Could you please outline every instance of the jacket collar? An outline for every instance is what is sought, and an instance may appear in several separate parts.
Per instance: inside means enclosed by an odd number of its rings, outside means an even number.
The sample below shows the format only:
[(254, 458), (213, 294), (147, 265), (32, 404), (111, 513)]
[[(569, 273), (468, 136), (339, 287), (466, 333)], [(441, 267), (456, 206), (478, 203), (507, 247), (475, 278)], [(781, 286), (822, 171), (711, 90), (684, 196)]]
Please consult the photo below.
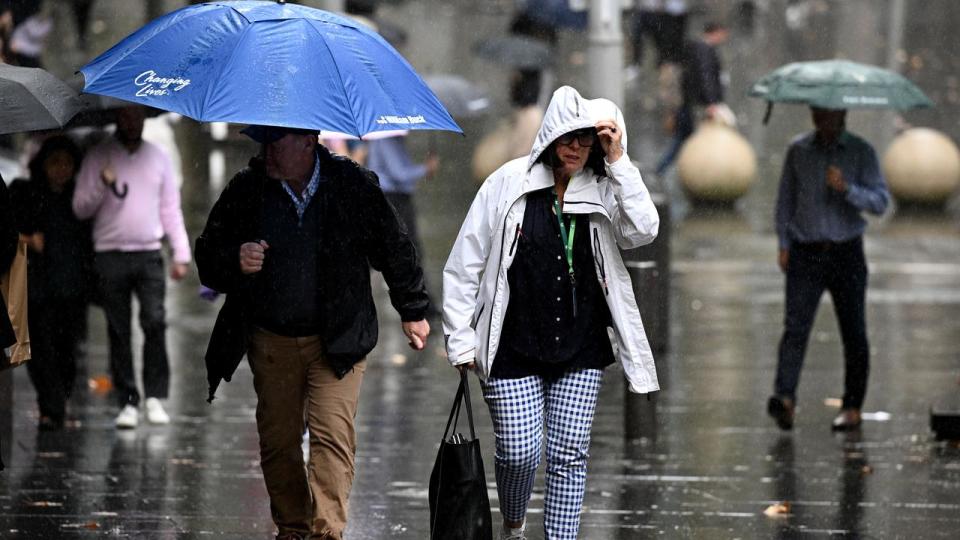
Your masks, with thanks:
[[(580, 214), (598, 212), (609, 218), (601, 198), (597, 178), (594, 174), (584, 169), (572, 177), (564, 197), (564, 212)], [(536, 163), (525, 176), (523, 183), (521, 196), (534, 191), (554, 186), (552, 171), (541, 163)]]

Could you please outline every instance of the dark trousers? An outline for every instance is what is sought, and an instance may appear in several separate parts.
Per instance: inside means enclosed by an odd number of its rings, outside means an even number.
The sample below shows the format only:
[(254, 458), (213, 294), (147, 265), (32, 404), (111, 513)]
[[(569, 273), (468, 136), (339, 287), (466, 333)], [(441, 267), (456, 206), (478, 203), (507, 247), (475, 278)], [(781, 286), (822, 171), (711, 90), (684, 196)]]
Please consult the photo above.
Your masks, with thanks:
[(682, 59), (683, 45), (686, 26), (686, 14), (674, 15), (669, 13), (644, 10), (640, 10), (635, 12), (630, 22), (631, 37), (634, 53), (634, 63), (638, 65), (642, 63), (642, 59), (644, 52), (644, 37), (647, 36), (651, 38), (657, 50), (657, 66), (667, 62), (680, 63)]
[(37, 298), (31, 297), (28, 314), (31, 336), (32, 359), (26, 363), (31, 381), (36, 391), (40, 415), (47, 417), (58, 423), (62, 423), (65, 417), (65, 407), (74, 387), (77, 370), (77, 345), (85, 330), (86, 301), (79, 298)]
[(110, 348), (110, 364), (114, 388), (118, 402), (121, 407), (127, 404), (138, 405), (140, 400), (134, 372), (131, 339), (132, 296), (135, 294), (140, 305), (139, 320), (144, 335), (143, 354), (143, 384), (146, 397), (167, 398), (169, 382), (169, 368), (165, 340), (165, 278), (163, 258), (159, 251), (144, 252), (97, 252), (95, 258), (96, 269), (98, 273), (102, 305), (107, 319)]
[(865, 312), (865, 298), (867, 283), (867, 270), (861, 238), (843, 243), (794, 244), (790, 250), (786, 274), (786, 299), (784, 331), (780, 344), (775, 389), (777, 395), (795, 399), (798, 384), (809, 336), (823, 291), (830, 291), (842, 338), (845, 362), (843, 408), (860, 408), (864, 400), (869, 370), (869, 348), (866, 331)]
[(675, 112), (674, 133), (669, 145), (660, 159), (656, 168), (656, 174), (662, 176), (676, 159), (683, 145), (686, 141), (693, 133), (695, 129), (695, 124), (693, 110), (689, 105), (683, 105)]

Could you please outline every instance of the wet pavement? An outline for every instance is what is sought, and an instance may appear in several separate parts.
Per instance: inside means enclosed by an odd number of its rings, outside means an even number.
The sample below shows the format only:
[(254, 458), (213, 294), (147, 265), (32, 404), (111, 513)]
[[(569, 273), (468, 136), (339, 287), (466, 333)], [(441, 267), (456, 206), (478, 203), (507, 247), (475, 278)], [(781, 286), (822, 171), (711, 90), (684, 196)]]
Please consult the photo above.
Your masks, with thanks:
[[(746, 83), (788, 59), (807, 59), (843, 51), (847, 57), (881, 63), (890, 15), (882, 8), (862, 22), (868, 1), (816, 2), (806, 28), (827, 27), (819, 40), (802, 30), (785, 30), (778, 12), (786, 2), (764, 2), (754, 33), (735, 35), (724, 54), (731, 71), (730, 103), (741, 119), (741, 129), (759, 154), (761, 178), (733, 209), (700, 208), (690, 205), (669, 176), (660, 184), (672, 196), (671, 277), (668, 350), (656, 356), (663, 392), (625, 406), (622, 372), (608, 369), (595, 420), (581, 537), (586, 539), (717, 538), (956, 538), (960, 527), (960, 446), (935, 440), (929, 429), (929, 407), (939, 403), (960, 411), (960, 228), (955, 212), (939, 209), (923, 212), (900, 209), (872, 222), (865, 245), (871, 272), (867, 314), (873, 365), (862, 430), (838, 435), (828, 429), (841, 393), (842, 359), (838, 332), (829, 300), (825, 300), (812, 335), (800, 388), (797, 424), (792, 433), (782, 434), (765, 415), (782, 319), (783, 279), (775, 263), (776, 244), (771, 223), (776, 178), (787, 140), (810, 125), (802, 108), (778, 107), (769, 127), (759, 126), (764, 106), (741, 96)], [(13, 372), (13, 441), (7, 470), (0, 474), (0, 538), (268, 539), (273, 531), (259, 464), (251, 374), (245, 364), (212, 405), (207, 404), (202, 356), (219, 304), (199, 299), (195, 273), (183, 283), (169, 283), (169, 347), (173, 371), (169, 408), (174, 423), (118, 433), (111, 424), (116, 409), (97, 381), (107, 370), (104, 319), (98, 308), (90, 311), (90, 341), (66, 431), (38, 434), (34, 392), (23, 368)], [(437, 332), (424, 353), (410, 353), (376, 276), (382, 326), (380, 344), (372, 355), (362, 391), (358, 425), (359, 449), (348, 540), (428, 537), (427, 481), (458, 377), (446, 364)], [(467, 173), (472, 146), (505, 109), (505, 74), (473, 57), (454, 29), (468, 23), (480, 35), (505, 28), (508, 2), (427, 1), (386, 8), (393, 21), (411, 28), (406, 54), (421, 72), (458, 72), (485, 83), (498, 104), (490, 117), (462, 122), (468, 136), (419, 135), (410, 139), (415, 152), (434, 146), (444, 160), (438, 178), (425, 184), (419, 196), (429, 280), (438, 288), (439, 271), (475, 188)], [(930, 65), (911, 74), (929, 93), (941, 95), (937, 111), (911, 113), (905, 120), (960, 136), (960, 104), (946, 100), (956, 59), (933, 55), (945, 25), (935, 18), (960, 21), (960, 7), (946, 0), (907, 18), (903, 46)], [(221, 184), (216, 169), (237, 170), (253, 148), (246, 142), (209, 143), (188, 120), (176, 125), (184, 165), (184, 200), (191, 237), (195, 237)], [(632, 154), (645, 170), (664, 146), (652, 79), (631, 82), (626, 107)], [(891, 115), (855, 112), (850, 123), (882, 150), (890, 138)], [(496, 523), (490, 422), (480, 399), (475, 402)], [(536, 484), (528, 538), (541, 540), (543, 478)], [(134, 3), (102, 0), (94, 13), (103, 20), (113, 11), (142, 17)], [(582, 67), (567, 62), (555, 80), (585, 87)], [(561, 38), (561, 56), (574, 60), (584, 44), (565, 32)], [(111, 35), (137, 26), (126, 19), (95, 37), (106, 47)], [(781, 502), (783, 513), (767, 516), (764, 511)]]

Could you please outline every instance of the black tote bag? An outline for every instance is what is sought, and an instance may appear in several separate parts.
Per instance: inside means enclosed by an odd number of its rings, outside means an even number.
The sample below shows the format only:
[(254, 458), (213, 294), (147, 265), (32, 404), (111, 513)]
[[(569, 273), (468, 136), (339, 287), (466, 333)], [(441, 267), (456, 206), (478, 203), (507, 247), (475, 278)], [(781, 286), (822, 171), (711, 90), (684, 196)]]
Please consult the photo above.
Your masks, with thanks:
[[(492, 540), (492, 521), (479, 440), (475, 434), (466, 370), (461, 372), (461, 379), (429, 482), (430, 522), (430, 540)], [(466, 414), (470, 429), (470, 440), (455, 431), (460, 414), (461, 404), (466, 404)]]

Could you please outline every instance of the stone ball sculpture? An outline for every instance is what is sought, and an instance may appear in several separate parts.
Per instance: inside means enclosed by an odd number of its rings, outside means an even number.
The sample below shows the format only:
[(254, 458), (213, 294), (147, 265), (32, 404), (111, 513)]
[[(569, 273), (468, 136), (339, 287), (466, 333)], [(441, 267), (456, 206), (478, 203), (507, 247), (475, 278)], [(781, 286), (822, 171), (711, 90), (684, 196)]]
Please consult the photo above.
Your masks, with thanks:
[(755, 181), (757, 174), (757, 161), (755, 153), (749, 143), (734, 129), (725, 125), (713, 122), (704, 122), (682, 147), (678, 159), (678, 174), (683, 188), (689, 198), (694, 202), (721, 204), (729, 204), (744, 195)]
[(945, 134), (929, 128), (911, 128), (903, 132), (894, 139), (883, 157), (882, 166), (891, 193), (899, 200), (903, 202), (932, 205), (943, 204), (960, 184), (960, 151), (955, 143)]

